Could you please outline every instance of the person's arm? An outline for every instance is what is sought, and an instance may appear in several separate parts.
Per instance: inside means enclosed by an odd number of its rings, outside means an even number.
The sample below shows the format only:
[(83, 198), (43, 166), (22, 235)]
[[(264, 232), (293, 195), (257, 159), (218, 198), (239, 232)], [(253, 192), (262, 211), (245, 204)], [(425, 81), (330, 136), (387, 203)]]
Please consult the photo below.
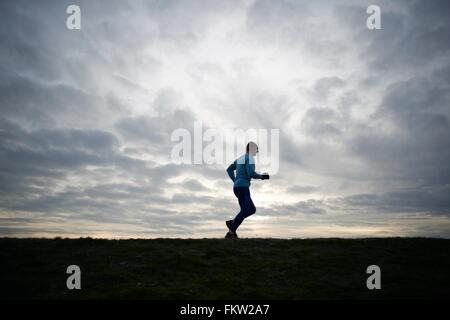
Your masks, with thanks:
[(236, 161), (235, 161), (226, 169), (228, 170), (226, 170), (230, 178), (234, 183), (235, 180), (235, 174), (234, 172), (236, 168)]
[(257, 179), (263, 179), (263, 175), (260, 174), (255, 171), (255, 163), (251, 164), (249, 160), (247, 164), (246, 162), (246, 167), (247, 175), (252, 178)]

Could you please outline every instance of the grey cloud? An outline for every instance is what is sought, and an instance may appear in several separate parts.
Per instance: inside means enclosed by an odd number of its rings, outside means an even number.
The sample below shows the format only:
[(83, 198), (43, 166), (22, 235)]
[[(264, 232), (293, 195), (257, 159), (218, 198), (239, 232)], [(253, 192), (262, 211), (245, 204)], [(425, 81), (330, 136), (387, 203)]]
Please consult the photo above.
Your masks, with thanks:
[(214, 198), (210, 196), (199, 196), (187, 193), (175, 193), (171, 198), (171, 203), (181, 204), (185, 205), (189, 205), (193, 206), (199, 204), (206, 204), (210, 203), (214, 201)]
[[(27, 131), (10, 122), (3, 121), (4, 126), (0, 133), (2, 144), (0, 159), (2, 169), (0, 173), (2, 194), (2, 207), (14, 210), (43, 211), (52, 212), (64, 211), (83, 212), (94, 210), (104, 210), (117, 212), (117, 201), (134, 199), (159, 202), (163, 200), (160, 196), (168, 178), (179, 174), (181, 168), (172, 164), (153, 166), (153, 163), (126, 157), (119, 152), (118, 141), (112, 133), (90, 130), (59, 129)], [(103, 179), (107, 178), (108, 171), (113, 171), (115, 175), (127, 175), (129, 181), (134, 181), (139, 184), (122, 183), (118, 184), (99, 184), (94, 187), (87, 186), (83, 188), (67, 186), (64, 192), (53, 192), (56, 185), (67, 184), (65, 181), (70, 174), (77, 174), (81, 177), (87, 178), (85, 168), (95, 166), (98, 173), (105, 171), (106, 176), (99, 176)], [(155, 197), (152, 193), (159, 195)]]
[(191, 128), (194, 123), (194, 118), (192, 114), (189, 110), (185, 110), (179, 109), (164, 117), (151, 117), (143, 116), (131, 118), (126, 118), (119, 121), (116, 126), (122, 134), (126, 136), (126, 137), (138, 139), (142, 141), (147, 141), (150, 143), (160, 144), (170, 142), (170, 134), (176, 129), (188, 127)]
[[(19, 76), (5, 77), (0, 75), (4, 79), (0, 81), (0, 101), (3, 117), (30, 127), (43, 127), (60, 126), (61, 123), (74, 126), (94, 124), (96, 119), (104, 117), (108, 112), (102, 108), (104, 103), (99, 97), (90, 94), (70, 85), (62, 84), (49, 84), (23, 76)], [(91, 117), (85, 117), (88, 113)]]
[(113, 134), (96, 130), (56, 129), (49, 130), (45, 129), (41, 129), (32, 131), (26, 131), (18, 125), (8, 121), (1, 121), (6, 126), (0, 132), (0, 137), (2, 140), (2, 151), (3, 168), (20, 166), (21, 168), (41, 166), (45, 168), (59, 169), (64, 168), (77, 167), (82, 165), (112, 163), (111, 155), (118, 146), (117, 140)]
[(311, 193), (319, 190), (319, 188), (315, 186), (305, 185), (294, 185), (296, 186), (289, 187), (287, 190), (287, 192), (295, 194), (302, 193)]
[[(133, 117), (125, 117), (116, 122), (115, 127), (119, 133), (129, 140), (135, 140), (142, 143), (148, 147), (158, 148), (160, 146), (169, 144), (171, 140), (171, 135), (174, 130), (181, 128), (187, 129), (192, 132), (193, 125), (196, 118), (193, 112), (188, 108), (180, 105), (182, 99), (175, 90), (168, 88), (160, 90), (151, 107), (157, 113), (153, 116), (142, 115)], [(160, 150), (169, 155), (171, 151), (166, 148), (165, 150)]]
[(182, 182), (183, 187), (189, 190), (194, 191), (204, 191), (208, 190), (208, 188), (198, 181), (194, 179), (188, 179)]
[[(450, 10), (442, 7), (443, 2), (439, 3), (436, 1), (429, 5), (427, 9), (435, 8), (427, 13), (418, 11), (411, 12), (412, 17), (408, 17), (407, 24), (405, 20), (395, 16), (385, 15), (384, 20), (386, 27), (397, 31), (397, 38), (381, 33), (372, 44), (368, 52), (376, 50), (383, 44), (383, 50), (373, 61), (373, 68), (387, 69), (407, 64), (412, 66), (420, 64), (426, 64), (430, 61), (441, 56), (447, 55), (450, 49), (450, 25), (436, 26), (436, 24), (429, 24), (422, 20), (424, 16), (426, 20), (431, 15), (440, 15), (443, 10), (449, 12)], [(403, 26), (398, 26), (398, 20), (403, 21)], [(444, 6), (448, 6), (447, 2)], [(387, 39), (395, 39), (390, 41)]]
[(311, 135), (315, 137), (322, 136), (335, 136), (340, 134), (342, 132), (340, 130), (334, 122), (336, 121), (335, 111), (331, 109), (325, 108), (309, 108), (302, 120), (301, 126), (304, 131)]
[(299, 201), (293, 204), (281, 204), (271, 205), (270, 207), (259, 210), (257, 208), (257, 213), (262, 215), (277, 216), (283, 216), (281, 215), (292, 216), (306, 214), (306, 215), (313, 214), (326, 214), (327, 212), (322, 201), (314, 199), (310, 199), (305, 201)]
[(326, 77), (318, 80), (315, 84), (314, 89), (314, 93), (319, 97), (327, 97), (333, 90), (344, 87), (345, 85), (345, 81), (338, 77)]
[(364, 210), (370, 209), (380, 213), (391, 213), (406, 212), (425, 213), (437, 215), (446, 215), (450, 214), (450, 199), (449, 195), (450, 189), (448, 185), (438, 188), (424, 188), (420, 190), (410, 190), (377, 194), (357, 194), (341, 198), (334, 200), (330, 200), (331, 203), (336, 203), (344, 206), (345, 209), (350, 208), (360, 208)]
[(242, 1), (236, 1), (219, 2), (213, 1), (197, 1), (197, 0), (185, 2), (174, 1), (155, 0), (157, 1), (145, 2), (145, 6), (150, 19), (158, 23), (160, 37), (166, 40), (174, 40), (175, 44), (184, 46), (187, 44), (198, 41), (198, 38), (203, 35), (209, 24), (218, 12), (222, 14), (226, 14), (242, 6)]
[(363, 157), (373, 165), (377, 167), (396, 178), (410, 179), (432, 184), (447, 184), (450, 179), (450, 150), (450, 139), (449, 110), (450, 97), (445, 89), (448, 84), (418, 78), (413, 80), (394, 84), (388, 90), (380, 106), (374, 115), (374, 120), (394, 128), (393, 130), (380, 132), (368, 126), (365, 131), (354, 134), (350, 146), (358, 155)]
[(430, 2), (422, 1), (405, 1), (393, 2), (387, 1), (380, 1), (376, 4), (381, 7), (382, 17), (382, 30), (373, 31), (366, 28), (367, 15), (363, 14), (368, 5), (373, 4), (369, 1), (363, 1), (355, 5), (346, 3), (336, 5), (334, 11), (340, 22), (346, 25), (354, 30), (354, 41), (361, 51), (361, 58), (365, 59), (370, 67), (370, 71), (376, 73), (380, 72), (384, 73), (396, 72), (406, 67), (421, 68), (429, 65), (438, 59), (445, 57), (450, 49), (450, 23), (443, 16), (447, 15), (450, 10), (448, 2), (444, 0)]

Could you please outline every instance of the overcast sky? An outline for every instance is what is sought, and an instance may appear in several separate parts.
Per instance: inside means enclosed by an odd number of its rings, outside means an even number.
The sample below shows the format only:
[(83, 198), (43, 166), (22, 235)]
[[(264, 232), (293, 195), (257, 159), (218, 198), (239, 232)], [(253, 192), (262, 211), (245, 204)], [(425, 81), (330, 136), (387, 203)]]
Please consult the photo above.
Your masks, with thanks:
[[(176, 165), (171, 160), (171, 133), (178, 128), (192, 129), (195, 120), (211, 128), (280, 128), (280, 169), (269, 181), (252, 181), (252, 196), (257, 208), (256, 214), (243, 223), (239, 232), (240, 237), (326, 237), (406, 236), (450, 237), (450, 1), (270, 1), (266, 0), (216, 1), (118, 1), (0, 1), (0, 236), (191, 237), (223, 237), (226, 231), (224, 221), (233, 217), (239, 209), (225, 165)], [(81, 30), (67, 30), (66, 6), (77, 3), (81, 8)], [(381, 6), (382, 30), (368, 30), (366, 9), (371, 3)]]

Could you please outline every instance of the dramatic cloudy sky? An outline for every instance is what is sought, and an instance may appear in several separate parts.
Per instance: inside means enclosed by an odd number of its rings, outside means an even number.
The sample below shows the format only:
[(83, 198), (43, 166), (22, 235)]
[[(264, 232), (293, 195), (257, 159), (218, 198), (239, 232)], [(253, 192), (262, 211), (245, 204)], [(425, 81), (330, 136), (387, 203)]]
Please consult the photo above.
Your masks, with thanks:
[[(314, 237), (413, 236), (450, 237), (450, 1), (309, 1), (280, 0), (190, 1), (159, 0), (21, 1), (0, 2), (0, 236), (193, 237), (222, 237), (226, 232), (223, 221), (232, 217), (239, 209), (224, 165), (177, 165), (171, 162), (171, 133), (178, 128), (191, 129), (196, 120), (211, 128), (280, 128), (280, 170), (268, 181), (253, 181), (251, 190), (258, 212), (241, 226), (240, 237)], [(382, 30), (367, 30), (366, 25), (366, 7), (378, 3), (382, 12)], [(81, 8), (81, 30), (67, 30), (66, 25), (66, 6), (77, 3)]]

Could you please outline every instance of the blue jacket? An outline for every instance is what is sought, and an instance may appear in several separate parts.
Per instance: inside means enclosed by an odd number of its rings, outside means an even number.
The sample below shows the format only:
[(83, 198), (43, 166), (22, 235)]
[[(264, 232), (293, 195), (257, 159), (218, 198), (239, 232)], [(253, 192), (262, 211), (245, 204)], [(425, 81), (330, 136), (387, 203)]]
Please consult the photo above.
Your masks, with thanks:
[[(249, 182), (253, 178), (258, 179), (262, 179), (262, 175), (256, 172), (255, 171), (255, 164), (254, 157), (247, 153), (236, 160), (227, 168), (227, 172), (229, 176), (234, 183), (234, 187), (249, 187), (251, 183)], [(236, 171), (236, 176), (234, 172), (234, 171)]]

